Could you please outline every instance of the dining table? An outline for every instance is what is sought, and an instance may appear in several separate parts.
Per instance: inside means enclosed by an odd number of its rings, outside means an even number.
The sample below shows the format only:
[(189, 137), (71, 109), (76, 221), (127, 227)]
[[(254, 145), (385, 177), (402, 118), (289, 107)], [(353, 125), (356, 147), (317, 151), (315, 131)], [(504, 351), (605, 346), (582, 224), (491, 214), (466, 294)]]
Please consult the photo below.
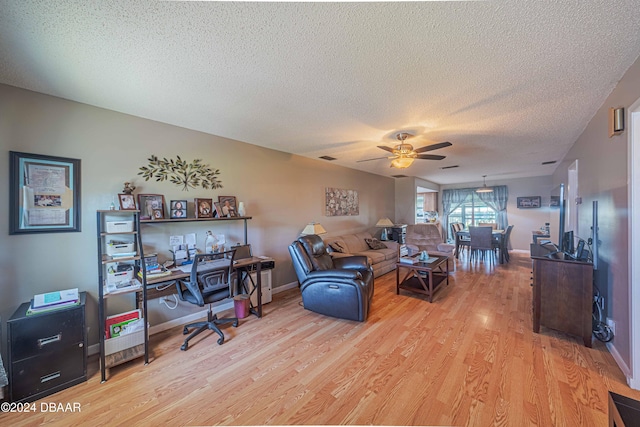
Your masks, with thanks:
[[(505, 260), (507, 263), (509, 260), (507, 252), (508, 248), (506, 246), (507, 243), (505, 239), (506, 234), (504, 230), (496, 229), (492, 231), (492, 239), (495, 244), (495, 246), (499, 251), (499, 260), (500, 264), (504, 264)], [(456, 240), (455, 257), (458, 258), (459, 256), (459, 251), (460, 245), (461, 240), (470, 241), (470, 234), (468, 228), (467, 230), (456, 231)]]

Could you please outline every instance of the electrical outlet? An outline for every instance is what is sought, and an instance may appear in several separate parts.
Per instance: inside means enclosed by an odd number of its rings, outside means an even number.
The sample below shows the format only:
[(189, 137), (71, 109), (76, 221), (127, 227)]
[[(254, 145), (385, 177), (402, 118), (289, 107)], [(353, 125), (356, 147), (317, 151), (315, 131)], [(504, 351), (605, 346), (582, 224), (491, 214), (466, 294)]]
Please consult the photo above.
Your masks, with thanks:
[(616, 335), (616, 323), (613, 319), (609, 318), (607, 318), (606, 322), (614, 336)]

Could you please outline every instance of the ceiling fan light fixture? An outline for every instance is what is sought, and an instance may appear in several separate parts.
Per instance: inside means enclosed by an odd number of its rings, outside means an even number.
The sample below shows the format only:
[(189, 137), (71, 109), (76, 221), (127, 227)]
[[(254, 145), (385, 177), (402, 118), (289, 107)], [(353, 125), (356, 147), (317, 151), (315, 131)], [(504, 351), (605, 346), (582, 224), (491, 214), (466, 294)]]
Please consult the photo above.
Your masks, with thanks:
[(489, 193), (494, 191), (493, 188), (489, 187), (487, 187), (486, 182), (486, 175), (483, 175), (483, 187), (478, 188), (476, 191), (476, 193)]
[(400, 169), (407, 168), (412, 165), (415, 159), (411, 157), (399, 157), (397, 158), (392, 160), (391, 163), (391, 167), (399, 168)]

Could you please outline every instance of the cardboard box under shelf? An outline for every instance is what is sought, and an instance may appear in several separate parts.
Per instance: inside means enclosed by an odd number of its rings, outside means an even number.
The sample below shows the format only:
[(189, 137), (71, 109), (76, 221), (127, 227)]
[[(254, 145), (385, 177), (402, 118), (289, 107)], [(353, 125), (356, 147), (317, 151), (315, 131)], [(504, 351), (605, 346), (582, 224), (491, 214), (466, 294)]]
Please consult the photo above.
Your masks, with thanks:
[(132, 333), (123, 335), (105, 340), (105, 366), (108, 367), (114, 366), (142, 356), (144, 355), (144, 330), (140, 330)]
[(144, 355), (144, 343), (132, 347), (121, 350), (112, 354), (105, 355), (105, 367), (112, 367), (140, 357)]

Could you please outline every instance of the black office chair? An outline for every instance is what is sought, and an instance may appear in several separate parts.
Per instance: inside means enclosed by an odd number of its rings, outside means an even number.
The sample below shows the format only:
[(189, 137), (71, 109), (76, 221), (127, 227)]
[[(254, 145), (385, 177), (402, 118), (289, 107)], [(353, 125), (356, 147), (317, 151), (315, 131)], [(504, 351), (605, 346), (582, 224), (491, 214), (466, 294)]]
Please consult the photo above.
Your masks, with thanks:
[(196, 328), (185, 340), (180, 349), (184, 351), (188, 349), (189, 340), (207, 329), (214, 331), (221, 337), (217, 340), (219, 345), (224, 343), (224, 334), (217, 325), (232, 323), (234, 327), (238, 326), (238, 318), (219, 318), (211, 311), (211, 304), (231, 297), (233, 264), (234, 260), (235, 250), (212, 254), (199, 254), (194, 257), (193, 264), (189, 281), (178, 280), (176, 284), (178, 297), (182, 300), (203, 307), (205, 303), (209, 305), (207, 320), (186, 325), (183, 330), (184, 335), (188, 334), (190, 329)]

